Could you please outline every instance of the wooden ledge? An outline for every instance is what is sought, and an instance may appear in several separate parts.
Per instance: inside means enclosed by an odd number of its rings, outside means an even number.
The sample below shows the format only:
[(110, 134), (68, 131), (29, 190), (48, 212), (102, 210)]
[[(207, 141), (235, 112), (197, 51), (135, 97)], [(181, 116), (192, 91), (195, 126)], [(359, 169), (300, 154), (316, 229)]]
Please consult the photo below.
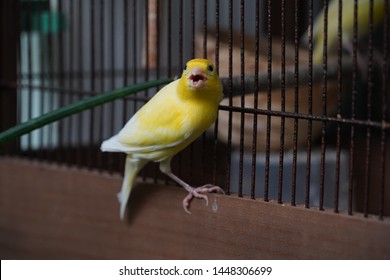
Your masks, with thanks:
[[(119, 174), (113, 175), (21, 159), (2, 157), (0, 161), (0, 258), (5, 259), (272, 259), (390, 259), (390, 222), (296, 207), (231, 196), (209, 195), (210, 205), (205, 208), (204, 201), (198, 200), (193, 201), (190, 216), (183, 211), (181, 202), (186, 194), (182, 188), (138, 182), (131, 195), (126, 221), (119, 220), (119, 208), (116, 196), (123, 180)], [(214, 213), (211, 205), (215, 200), (219, 209)]]

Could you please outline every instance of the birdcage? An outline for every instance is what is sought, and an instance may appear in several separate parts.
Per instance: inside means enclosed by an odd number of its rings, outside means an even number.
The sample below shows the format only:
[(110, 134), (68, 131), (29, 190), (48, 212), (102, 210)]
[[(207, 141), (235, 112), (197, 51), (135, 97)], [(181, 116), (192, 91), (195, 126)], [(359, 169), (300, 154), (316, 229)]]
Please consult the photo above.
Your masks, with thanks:
[(70, 115), (0, 144), (0, 255), (3, 259), (26, 258), (61, 259), (67, 258), (208, 259), (212, 258), (323, 259), (388, 259), (390, 255), (390, 197), (388, 120), (389, 70), (389, 1), (323, 1), (207, 0), (200, 1), (166, 0), (75, 1), (47, 0), (1, 1), (0, 85), (1, 133), (17, 125), (80, 101), (122, 88), (156, 80), (180, 77), (186, 61), (198, 56), (214, 62), (222, 81), (224, 98), (219, 107), (218, 120), (202, 136), (173, 158), (171, 170), (194, 186), (210, 183), (224, 188), (225, 194), (209, 194), (209, 206), (196, 199), (191, 204), (191, 216), (184, 212), (181, 203), (185, 191), (159, 171), (157, 163), (150, 163), (140, 172), (131, 194), (125, 220), (119, 220), (116, 195), (122, 183), (125, 160), (125, 153), (102, 153), (99, 148), (103, 140), (115, 134), (163, 85), (158, 86)]

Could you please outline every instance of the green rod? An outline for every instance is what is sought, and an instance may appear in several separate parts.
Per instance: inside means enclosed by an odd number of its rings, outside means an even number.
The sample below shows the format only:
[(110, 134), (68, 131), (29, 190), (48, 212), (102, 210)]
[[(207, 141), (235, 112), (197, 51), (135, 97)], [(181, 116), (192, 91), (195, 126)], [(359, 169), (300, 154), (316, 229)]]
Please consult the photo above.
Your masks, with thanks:
[(133, 86), (122, 88), (101, 94), (85, 99), (79, 101), (42, 115), (8, 129), (0, 133), (0, 145), (28, 133), (45, 125), (59, 120), (69, 116), (115, 100), (151, 88), (166, 84), (172, 81), (171, 79), (161, 79), (138, 84)]

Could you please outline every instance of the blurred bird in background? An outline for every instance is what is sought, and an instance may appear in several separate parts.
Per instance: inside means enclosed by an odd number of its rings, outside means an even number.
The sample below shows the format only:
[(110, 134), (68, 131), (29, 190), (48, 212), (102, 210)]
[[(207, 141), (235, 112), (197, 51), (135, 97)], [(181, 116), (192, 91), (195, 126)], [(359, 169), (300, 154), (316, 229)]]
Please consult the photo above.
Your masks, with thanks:
[(222, 85), (214, 66), (210, 61), (203, 59), (193, 59), (188, 62), (181, 78), (172, 82), (163, 88), (131, 118), (118, 134), (103, 142), (100, 149), (104, 152), (123, 152), (127, 154), (125, 166), (124, 178), (121, 190), (118, 194), (120, 205), (120, 219), (124, 218), (126, 207), (135, 178), (139, 171), (150, 161), (160, 162), (160, 170), (187, 190), (188, 194), (183, 201), (183, 207), (186, 212), (190, 213), (188, 209), (191, 200), (195, 197), (205, 199), (208, 205), (206, 193), (215, 192), (224, 193), (221, 188), (210, 184), (195, 188), (183, 181), (171, 172), (170, 162), (173, 156), (182, 150), (197, 138), (210, 126), (214, 123), (217, 117), (219, 104), (223, 99)]
[[(342, 19), (341, 23), (342, 33), (342, 47), (350, 53), (352, 53), (352, 45), (354, 29), (354, 0), (342, 0)], [(339, 14), (339, 0), (334, 0), (329, 3), (328, 10), (327, 43), (327, 48), (328, 54), (336, 53), (337, 49), (338, 28), (339, 24), (338, 18)], [(313, 42), (314, 46), (313, 53), (313, 63), (320, 64), (323, 60), (324, 38), (324, 10), (322, 10), (315, 19), (313, 27)], [(358, 0), (357, 29), (357, 39), (360, 40), (368, 35), (370, 26), (370, 0)], [(373, 25), (374, 29), (382, 23), (384, 18), (384, 0), (373, 0)], [(308, 32), (302, 36), (302, 41), (307, 43), (308, 37)]]
[[(341, 30), (342, 48), (346, 55), (342, 58), (348, 61), (348, 54), (351, 59), (354, 49), (353, 43), (354, 35), (354, 24), (356, 19), (357, 27), (356, 37), (357, 41), (356, 51), (357, 67), (360, 77), (358, 81), (359, 97), (356, 101), (357, 115), (362, 118), (367, 118), (367, 85), (368, 80), (369, 63), (372, 64), (371, 84), (373, 84), (371, 106), (376, 109), (372, 110), (373, 114), (369, 117), (373, 119), (378, 112), (376, 118), (380, 119), (380, 115), (382, 103), (381, 98), (382, 73), (383, 57), (382, 53), (384, 36), (385, 0), (357, 0), (357, 18), (355, 18), (355, 0), (343, 0), (340, 7), (340, 0), (333, 0), (329, 2), (328, 10), (327, 39), (327, 46), (328, 62), (334, 59), (338, 49), (339, 11), (341, 6)], [(313, 31), (313, 64), (322, 64), (324, 53), (324, 10), (322, 10), (314, 20)], [(370, 15), (372, 9), (372, 32), (370, 35), (371, 15)], [(308, 35), (306, 32), (301, 39), (308, 40)], [(347, 79), (348, 72), (344, 72), (343, 77)], [(349, 102), (347, 97), (344, 102)], [(369, 53), (370, 46), (372, 53)]]

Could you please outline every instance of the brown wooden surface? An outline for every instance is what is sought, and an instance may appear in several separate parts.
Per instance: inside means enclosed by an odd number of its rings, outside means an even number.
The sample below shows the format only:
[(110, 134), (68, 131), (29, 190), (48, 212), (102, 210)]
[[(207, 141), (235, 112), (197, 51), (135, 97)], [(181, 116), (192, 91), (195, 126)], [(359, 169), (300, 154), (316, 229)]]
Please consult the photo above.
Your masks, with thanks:
[(390, 259), (390, 222), (318, 211), (235, 197), (210, 195), (210, 202), (216, 199), (219, 207), (216, 214), (200, 200), (194, 201), (191, 209), (192, 215), (186, 214), (182, 209), (181, 202), (185, 194), (184, 190), (176, 187), (139, 183), (134, 189), (130, 199), (129, 215), (126, 221), (120, 221), (116, 195), (121, 184), (121, 176), (111, 175), (24, 160), (2, 157), (0, 161), (0, 258), (5, 259), (142, 259), (325, 259)]

